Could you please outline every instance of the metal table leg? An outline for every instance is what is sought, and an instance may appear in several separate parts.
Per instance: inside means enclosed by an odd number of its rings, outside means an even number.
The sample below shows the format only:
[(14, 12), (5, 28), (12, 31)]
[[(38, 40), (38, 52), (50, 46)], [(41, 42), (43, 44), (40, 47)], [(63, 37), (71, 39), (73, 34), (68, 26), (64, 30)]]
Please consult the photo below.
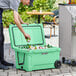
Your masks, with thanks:
[(40, 23), (40, 15), (38, 15), (38, 23)]

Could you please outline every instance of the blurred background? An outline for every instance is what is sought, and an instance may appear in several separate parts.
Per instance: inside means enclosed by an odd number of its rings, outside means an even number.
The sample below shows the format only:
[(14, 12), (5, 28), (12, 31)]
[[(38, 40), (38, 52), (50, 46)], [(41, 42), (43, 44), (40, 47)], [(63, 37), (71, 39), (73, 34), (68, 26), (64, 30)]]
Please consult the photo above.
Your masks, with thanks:
[[(69, 2), (69, 0), (35, 0), (33, 1), (33, 6), (30, 5), (30, 6), (27, 6), (26, 5), (24, 6), (22, 5), (22, 3), (20, 3), (20, 6), (18, 11), (21, 17), (23, 19), (24, 22), (32, 24), (31, 23), (37, 23), (37, 19), (39, 19), (37, 18), (37, 15), (28, 15), (25, 13), (28, 12), (28, 11), (37, 10), (37, 11), (40, 11), (40, 9), (42, 9), (42, 11), (51, 11), (51, 12), (55, 10), (58, 10), (58, 5), (59, 3), (64, 3), (65, 4)], [(4, 25), (4, 27), (8, 28), (9, 26), (12, 23), (14, 24), (14, 19), (13, 19), (13, 11), (12, 10), (4, 11), (4, 13), (3, 13), (3, 25)], [(51, 21), (53, 18), (52, 16), (47, 15), (45, 16), (45, 20), (43, 19), (43, 17), (41, 16), (41, 24), (42, 22), (48, 20)], [(10, 12), (9, 12), (10, 11)]]

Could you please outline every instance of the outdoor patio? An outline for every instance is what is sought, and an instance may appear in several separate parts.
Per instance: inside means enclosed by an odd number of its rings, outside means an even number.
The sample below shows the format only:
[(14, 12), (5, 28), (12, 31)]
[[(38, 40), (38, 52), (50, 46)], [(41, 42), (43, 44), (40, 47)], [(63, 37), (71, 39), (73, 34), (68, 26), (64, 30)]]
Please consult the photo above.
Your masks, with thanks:
[[(0, 76), (76, 76), (76, 67), (72, 67), (67, 65), (62, 64), (62, 67), (59, 69), (53, 69), (43, 70), (28, 72), (20, 70), (16, 70), (15, 66), (11, 68), (8, 70), (0, 70)], [(11, 48), (10, 42), (8, 29), (4, 29), (5, 39), (5, 47), (4, 45), (5, 53), (5, 60), (8, 60), (6, 61), (11, 62), (15, 64), (15, 53)], [(54, 37), (50, 38), (52, 39), (46, 39), (46, 43), (51, 45), (56, 46), (58, 47), (59, 45), (59, 28), (60, 27), (56, 26), (56, 35), (58, 36)], [(45, 35), (50, 34), (50, 29), (48, 28), (44, 28), (45, 34)], [(53, 31), (52, 34), (53, 36)]]

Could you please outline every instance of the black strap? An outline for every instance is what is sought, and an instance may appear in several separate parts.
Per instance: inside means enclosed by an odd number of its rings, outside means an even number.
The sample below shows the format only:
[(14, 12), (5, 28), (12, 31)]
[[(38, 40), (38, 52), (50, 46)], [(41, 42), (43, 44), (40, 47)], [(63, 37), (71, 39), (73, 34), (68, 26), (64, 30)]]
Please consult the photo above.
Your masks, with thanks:
[(25, 54), (24, 52), (23, 62), (21, 63), (19, 63), (19, 56), (17, 51), (18, 63), (18, 65), (23, 65), (24, 63), (25, 58)]

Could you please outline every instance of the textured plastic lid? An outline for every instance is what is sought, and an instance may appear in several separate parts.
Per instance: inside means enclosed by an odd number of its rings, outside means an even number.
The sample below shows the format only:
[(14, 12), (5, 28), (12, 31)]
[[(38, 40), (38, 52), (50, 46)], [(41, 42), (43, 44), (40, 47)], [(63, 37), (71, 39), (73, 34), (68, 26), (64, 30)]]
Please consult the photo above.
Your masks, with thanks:
[(31, 39), (30, 42), (27, 42), (24, 36), (21, 31), (20, 31), (16, 25), (10, 25), (9, 30), (10, 39), (12, 48), (22, 46), (26, 46), (27, 44), (34, 45), (45, 45), (45, 39), (44, 35), (43, 26), (42, 24), (29, 24), (31, 25), (22, 24), (22, 26), (25, 32), (30, 35)]

